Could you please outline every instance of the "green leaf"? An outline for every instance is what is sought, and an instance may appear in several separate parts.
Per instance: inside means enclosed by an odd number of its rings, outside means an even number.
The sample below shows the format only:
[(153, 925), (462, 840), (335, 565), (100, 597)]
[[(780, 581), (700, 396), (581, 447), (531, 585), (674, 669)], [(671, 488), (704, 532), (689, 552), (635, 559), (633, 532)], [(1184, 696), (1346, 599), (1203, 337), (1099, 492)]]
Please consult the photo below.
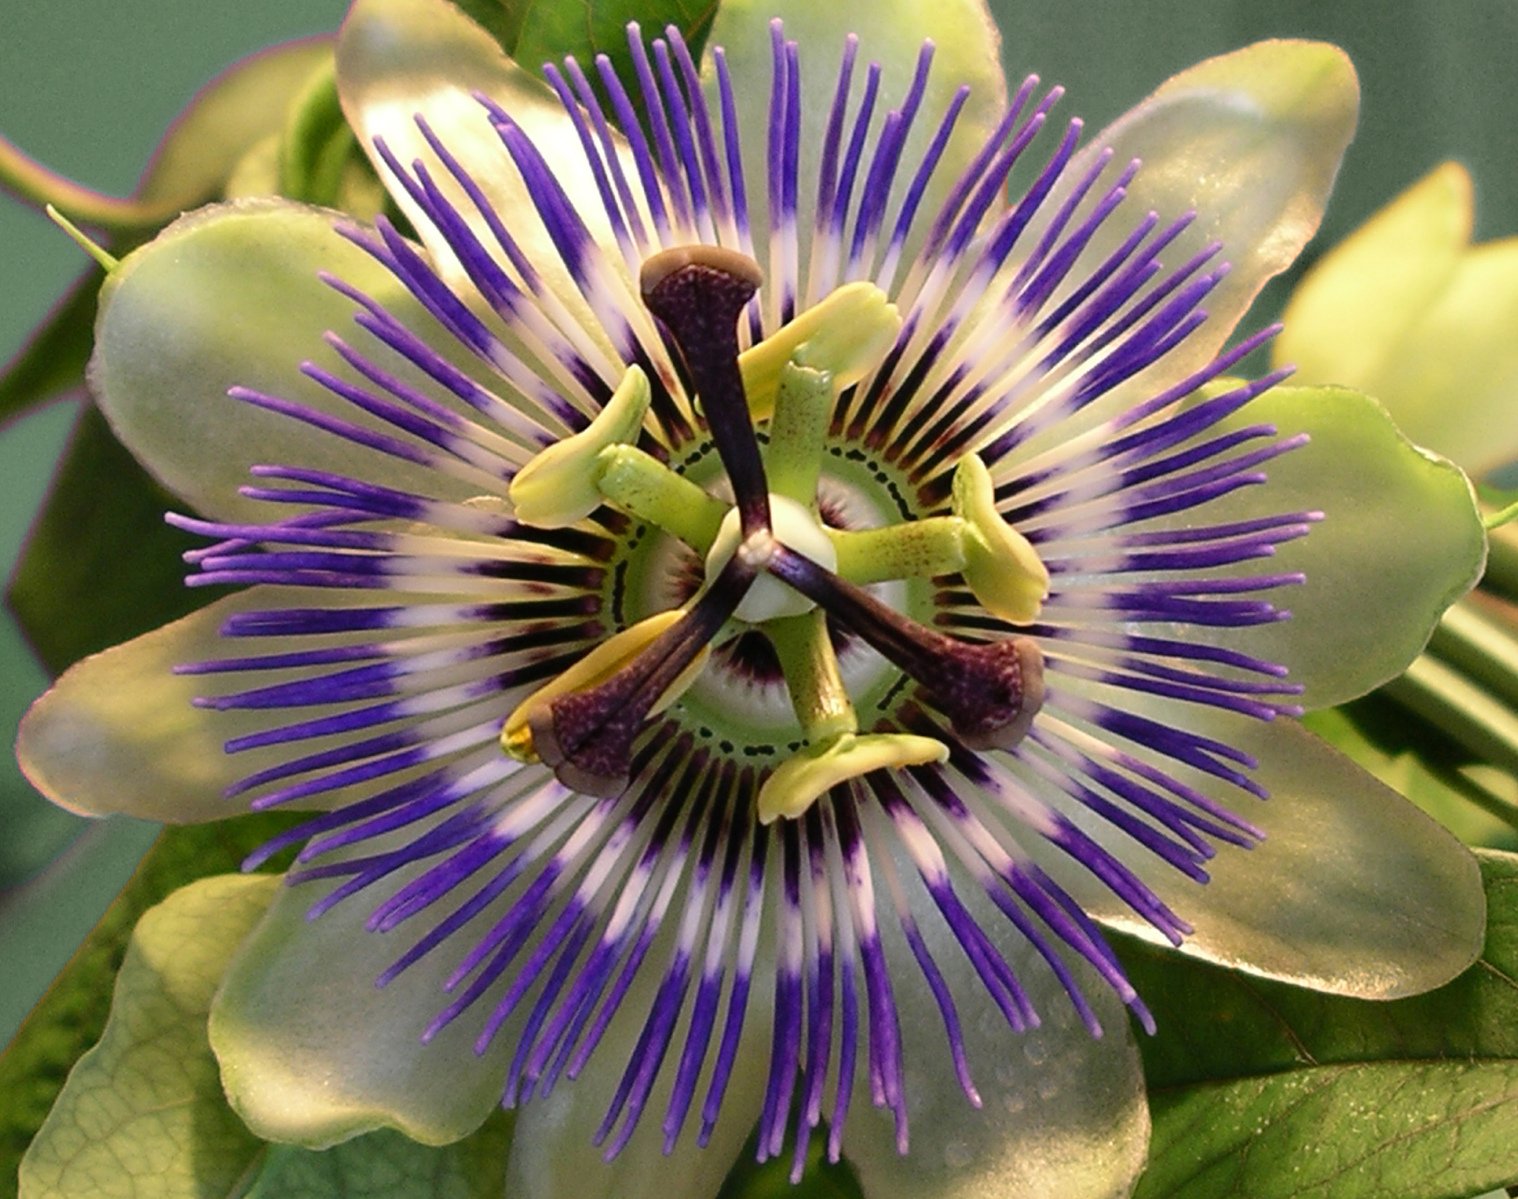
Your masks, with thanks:
[[(382, 419), (363, 413), (301, 371), (306, 359), (350, 381), (361, 378), (321, 336), (328, 329), (353, 338), (356, 305), (322, 280), (326, 271), (370, 297), (401, 324), (429, 342), (445, 342), (437, 324), (389, 271), (337, 232), (341, 215), (272, 198), (202, 208), (180, 220), (122, 261), (103, 287), (90, 384), (114, 431), (159, 481), (196, 510), (210, 517), (265, 521), (269, 506), (239, 494), (254, 463), (295, 464), (427, 494), (474, 496), (492, 485), (489, 476), (460, 480), (337, 435), (314, 432), (308, 423), (228, 397), (234, 385), (271, 395), (371, 429), (391, 430)], [(420, 372), (403, 370), (402, 377), (415, 384)], [(360, 352), (374, 344), (359, 333)]]
[(289, 1146), (268, 1146), (260, 1172), (244, 1199), (404, 1199), (504, 1199), (505, 1160), (509, 1150), (511, 1121), (499, 1112), (480, 1131), (463, 1142), (440, 1149), (418, 1145), (396, 1132), (381, 1131), (350, 1141), (324, 1152), (313, 1152)]
[(13, 1199), (17, 1163), (63, 1085), (65, 1075), (84, 1049), (98, 1038), (106, 1019), (113, 976), (120, 965), (131, 929), (140, 915), (183, 883), (202, 876), (234, 870), (246, 854), (289, 825), (290, 817), (281, 814), (257, 816), (210, 825), (164, 830), (139, 865), (130, 880), (23, 1025), (0, 1058), (0, 1167), (0, 1199)]
[(825, 1142), (825, 1135), (815, 1134), (808, 1148), (806, 1171), (800, 1184), (790, 1182), (791, 1160), (789, 1153), (774, 1157), (761, 1164), (756, 1162), (757, 1138), (751, 1138), (716, 1199), (863, 1199), (863, 1193), (856, 1178), (846, 1162), (828, 1163), (820, 1152)]
[(325, 58), (290, 103), (282, 139), (275, 140), (279, 195), (307, 203), (339, 209), (363, 220), (371, 220), (386, 207), (385, 192), (344, 116), (337, 91), (333, 60)]
[(92, 267), (78, 277), (0, 373), (0, 425), (36, 406), (84, 386), (84, 369), (92, 348), (96, 298), (101, 278), (99, 270)]
[(1443, 1199), (1472, 1195), (1518, 1178), (1518, 1143), (1512, 1136), (1512, 1113), (1518, 1100), (1518, 857), (1488, 852), (1481, 855), (1489, 914), (1486, 946), (1480, 960), (1453, 982), (1427, 995), (1382, 1003), (1325, 996), (1186, 961), (1125, 941), (1121, 949), (1132, 978), (1155, 1012), (1161, 1032), (1143, 1046), (1154, 1129), (1150, 1164), (1136, 1199), (1273, 1199), (1277, 1197)]
[(520, 38), (522, 22), (530, 6), (525, 0), (452, 0), (453, 5), (487, 31), (507, 53), (512, 53)]
[(180, 555), (200, 541), (163, 523), (163, 513), (176, 502), (150, 478), (119, 443), (96, 408), (85, 407), (6, 597), (23, 629), (45, 665), (55, 672), (84, 656), (173, 620), (213, 600), (219, 592), (187, 589), (183, 584), (185, 566)]
[(279, 884), (269, 876), (225, 875), (192, 883), (146, 913), (134, 930), (118, 975), (110, 1013), (99, 1044), (80, 1059), (22, 1161), (19, 1174), (21, 1199), (68, 1196), (130, 1199), (148, 1185), (164, 1199), (229, 1193), (261, 1147), (225, 1104), (216, 1067), (206, 1039), (205, 1021), (212, 997), (232, 953), (263, 912)]
[(323, 1199), (336, 1195), (382, 1199), (487, 1199), (502, 1195), (509, 1121), (498, 1116), (487, 1131), (468, 1145), (434, 1151), (384, 1131), (320, 1153), (263, 1144), (241, 1123), (226, 1102), (206, 1031), (207, 1012), (228, 962), (280, 886), (273, 876), (232, 874), (203, 879), (182, 888), (144, 914), (134, 930), (117, 978), (110, 1014), (99, 1044), (79, 1060), (22, 1162), (20, 1172), (21, 1199), (127, 1199), (145, 1192), (168, 1199), (209, 1199), (234, 1193), (257, 1199)]
[(583, 3), (566, 4), (559, 0), (452, 0), (458, 8), (487, 31), (529, 71), (535, 72), (542, 63), (573, 55), (588, 66), (599, 52), (608, 54), (624, 77), (631, 64), (626, 44), (626, 24), (637, 20), (651, 37), (671, 24), (677, 26), (697, 57), (718, 6), (715, 0), (587, 0)]
[(600, 53), (608, 54), (622, 78), (631, 78), (632, 62), (627, 46), (626, 25), (636, 19), (649, 37), (661, 34), (667, 25), (677, 26), (697, 57), (718, 8), (717, 0), (587, 0), (582, 4), (567, 4), (560, 0), (501, 0), (506, 22), (518, 31), (509, 53), (528, 70), (535, 73), (545, 62), (557, 61), (571, 54), (587, 65)]

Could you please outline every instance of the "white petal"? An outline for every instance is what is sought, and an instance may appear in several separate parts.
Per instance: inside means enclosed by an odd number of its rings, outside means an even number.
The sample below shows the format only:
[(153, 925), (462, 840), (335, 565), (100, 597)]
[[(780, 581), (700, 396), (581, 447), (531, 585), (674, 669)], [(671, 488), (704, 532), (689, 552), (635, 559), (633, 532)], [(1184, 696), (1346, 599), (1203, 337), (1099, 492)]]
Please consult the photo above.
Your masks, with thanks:
[(1223, 244), (1215, 262), (1228, 262), (1231, 270), (1201, 306), (1212, 318), (1170, 354), (1120, 390), (1126, 397), (1152, 392), (1202, 365), (1215, 355), (1264, 284), (1291, 263), (1315, 232), (1358, 116), (1358, 83), (1350, 60), (1336, 46), (1308, 41), (1271, 40), (1207, 60), (1167, 80), (1152, 95), (1088, 141), (1051, 197), (1051, 206), (1070, 190), (1105, 148), (1113, 150), (1109, 179), (1135, 158), (1143, 163), (1124, 202), (1078, 259), (1069, 279), (1078, 280), (1109, 254), (1150, 210), (1158, 214), (1162, 227), (1192, 211), (1197, 217), (1164, 254), (1164, 265), (1175, 269), (1214, 241)]
[(651, 951), (642, 973), (629, 990), (603, 1041), (576, 1080), (560, 1083), (547, 1098), (532, 1098), (519, 1110), (507, 1174), (507, 1194), (524, 1199), (703, 1199), (716, 1195), (753, 1129), (762, 1103), (768, 1064), (769, 1028), (764, 1002), (752, 1000), (721, 1114), (707, 1148), (697, 1147), (694, 1133), (717, 1045), (712, 1044), (690, 1117), (671, 1153), (665, 1155), (662, 1121), (688, 1021), (678, 1024), (659, 1080), (654, 1087), (638, 1127), (619, 1155), (608, 1164), (592, 1139), (605, 1114), (648, 1013), (661, 977), (648, 967), (661, 959)]
[[(766, 194), (769, 155), (766, 123), (772, 76), (770, 21), (783, 19), (786, 39), (797, 41), (802, 105), (798, 199), (799, 260), (804, 274), (816, 206), (818, 168), (846, 37), (852, 33), (860, 37), (848, 122), (861, 99), (865, 65), (877, 61), (882, 67), (881, 91), (871, 129), (878, 134), (884, 115), (898, 105), (907, 93), (924, 40), (935, 43), (933, 67), (921, 108), (901, 160), (894, 200), (903, 195), (951, 97), (962, 84), (972, 91), (919, 210), (918, 225), (930, 222), (962, 169), (979, 152), (1005, 110), (1007, 95), (1000, 62), (1001, 37), (982, 0), (883, 0), (866, 7), (795, 0), (724, 0), (714, 19), (702, 72), (709, 104), (719, 112), (712, 49), (723, 48), (740, 112), (754, 116), (742, 128), (744, 168), (760, 263), (768, 262), (762, 231), (770, 227)], [(867, 170), (875, 136), (868, 139), (859, 187)]]
[(1240, 488), (1203, 508), (1155, 521), (1156, 527), (1200, 520), (1226, 522), (1308, 509), (1324, 513), (1306, 537), (1281, 544), (1273, 557), (1233, 568), (1230, 573), (1245, 576), (1300, 572), (1306, 582), (1260, 594), (1293, 614), (1290, 620), (1218, 632), (1217, 641), (1291, 668), (1290, 680), (1305, 686), (1301, 701), (1308, 708), (1325, 707), (1357, 697), (1401, 673), (1423, 648), (1444, 610), (1474, 586), (1484, 567), (1487, 543), (1468, 480), (1450, 463), (1410, 444), (1375, 400), (1335, 388), (1287, 387), (1273, 388), (1218, 429), (1270, 423), (1283, 438), (1306, 432), (1310, 441), (1266, 466), (1267, 484)]
[(598, 244), (612, 246), (610, 227), (571, 119), (535, 70), (528, 72), (507, 57), (493, 37), (444, 0), (356, 0), (341, 27), (336, 53), (338, 86), (345, 113), (396, 200), (411, 221), (442, 274), (462, 292), (470, 288), (451, 248), (374, 149), (379, 138), (406, 169), (419, 160), (487, 247), (493, 243), (489, 230), (416, 124), (421, 117), (478, 184), (534, 266), (546, 275), (561, 298), (578, 308), (577, 295), (533, 206), (532, 197), (476, 95), (484, 95), (503, 108), (531, 139)]

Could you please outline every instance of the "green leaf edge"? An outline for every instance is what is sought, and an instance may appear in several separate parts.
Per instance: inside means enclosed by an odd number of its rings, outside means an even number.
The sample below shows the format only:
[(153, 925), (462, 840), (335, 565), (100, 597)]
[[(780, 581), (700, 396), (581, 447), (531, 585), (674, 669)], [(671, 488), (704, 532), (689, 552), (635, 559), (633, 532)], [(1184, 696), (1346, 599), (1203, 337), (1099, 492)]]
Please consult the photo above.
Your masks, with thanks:
[[(155, 841), (124, 888), (30, 1014), (0, 1057), (0, 1136), (0, 1199), (15, 1199), (20, 1158), (55, 1101), (75, 1060), (99, 1039), (109, 1011), (115, 975), (139, 916), (181, 886), (198, 878), (237, 870), (246, 855), (294, 822), (287, 814), (266, 814), (206, 825), (165, 829)], [(283, 869), (283, 856), (268, 869)]]
[[(1279, 1023), (1310, 1064), (1246, 1064), (1237, 1076), (1226, 1078), (1195, 1078), (1149, 1084), (1155, 1147), (1186, 1145), (1186, 1138), (1177, 1135), (1191, 1122), (1184, 1100), (1194, 1096), (1208, 1102), (1209, 1126), (1215, 1129), (1231, 1092), (1267, 1080), (1332, 1070), (1347, 1076), (1353, 1070), (1399, 1065), (1479, 1067), (1507, 1063), (1518, 1086), (1518, 1036), (1509, 1055), (1487, 1057), (1463, 1050), (1442, 1055), (1395, 1057), (1357, 1057), (1351, 1054), (1314, 1057), (1305, 1042), (1300, 1041), (1279, 1010), (1280, 1001), (1308, 1002), (1316, 1023), (1352, 1022), (1356, 1011), (1378, 1015), (1436, 1004), (1494, 980), (1515, 990), (1514, 1004), (1518, 1006), (1518, 945), (1508, 945), (1508, 970), (1488, 960), (1488, 950), (1454, 981), (1423, 995), (1383, 1002), (1320, 994), (1283, 983), (1264, 981), (1176, 955), (1116, 933), (1112, 940), (1136, 988), (1149, 999), (1155, 989), (1149, 982), (1161, 971), (1170, 978), (1169, 987), (1193, 1000), (1220, 986), (1246, 990), (1251, 1003)], [(1198, 1007), (1193, 1003), (1182, 1009), (1154, 1005), (1162, 1032), (1167, 1023), (1184, 1024), (1190, 1035), (1212, 1036), (1231, 1049), (1241, 1043), (1240, 1031), (1224, 1012)], [(1479, 848), (1475, 851), (1488, 897), (1499, 887), (1518, 888), (1518, 854)], [(1176, 1188), (1176, 1181), (1152, 1170), (1153, 1158), (1131, 1199), (1201, 1199), (1223, 1193), (1202, 1186)], [(1166, 1066), (1156, 1038), (1139, 1039), (1147, 1076), (1165, 1078)], [(1490, 1186), (1518, 1183), (1518, 1146), (1516, 1142), (1509, 1164), (1495, 1167)], [(1454, 1199), (1468, 1190), (1445, 1191), (1431, 1178), (1429, 1186), (1406, 1199)], [(1311, 1190), (1320, 1199), (1334, 1199), (1373, 1193), (1353, 1189)], [(1295, 1155), (1274, 1164), (1284, 1173), (1291, 1173)], [(1244, 1176), (1243, 1185), (1258, 1188), (1261, 1176)], [(1442, 1023), (1438, 1031), (1445, 1036), (1455, 1029)], [(1511, 921), (1518, 922), (1518, 907), (1515, 903)], [(1481, 1002), (1473, 993), (1468, 1006)], [(1503, 932), (1512, 942), (1512, 927)], [(1493, 942), (1489, 923), (1488, 946)]]

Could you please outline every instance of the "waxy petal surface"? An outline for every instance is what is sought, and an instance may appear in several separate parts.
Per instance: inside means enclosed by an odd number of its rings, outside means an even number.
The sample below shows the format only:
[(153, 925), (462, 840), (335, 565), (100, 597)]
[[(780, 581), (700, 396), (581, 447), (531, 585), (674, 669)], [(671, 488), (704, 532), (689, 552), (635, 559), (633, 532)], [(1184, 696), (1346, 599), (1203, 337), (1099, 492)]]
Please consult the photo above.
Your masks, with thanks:
[(1227, 263), (1230, 269), (1202, 304), (1211, 319), (1176, 349), (1120, 390), (1130, 398), (1186, 375), (1216, 355), (1265, 282), (1289, 265), (1316, 231), (1343, 154), (1353, 134), (1358, 112), (1358, 83), (1348, 57), (1334, 45), (1272, 39), (1208, 60), (1176, 75), (1106, 129), (1090, 137), (1053, 195), (1056, 200), (1082, 178), (1106, 148), (1113, 152), (1108, 179), (1136, 158), (1142, 163), (1122, 205), (1088, 245), (1071, 276), (1075, 280), (1110, 254), (1146, 213), (1156, 212), (1163, 227), (1191, 212), (1197, 216), (1165, 253), (1165, 265), (1174, 269), (1216, 242), (1223, 248), (1202, 271)]
[(354, 303), (320, 279), (328, 271), (373, 298), (422, 339), (441, 340), (441, 332), (390, 273), (336, 232), (339, 215), (276, 201), (246, 201), (203, 209), (182, 219), (122, 262), (103, 288), (89, 382), (116, 434), (162, 483), (203, 514), (233, 519), (264, 518), (269, 509), (238, 494), (252, 464), (292, 464), (328, 470), (379, 483), (461, 498), (479, 491), (433, 471), (334, 436), (314, 433), (307, 424), (227, 397), (230, 387), (249, 387), (380, 432), (388, 426), (339, 399), (300, 372), (302, 361), (311, 360), (349, 380), (355, 376), (320, 339), (329, 329), (362, 345), (369, 339), (353, 325)]
[[(724, 0), (713, 22), (702, 72), (708, 101), (717, 109), (716, 70), (711, 49), (723, 48), (736, 96), (769, 98), (772, 78), (771, 20), (782, 20), (786, 39), (797, 42), (802, 103), (799, 121), (800, 167), (795, 211), (803, 285), (817, 207), (818, 168), (846, 37), (856, 33), (859, 43), (844, 143), (859, 105), (868, 64), (881, 64), (881, 84), (871, 128), (878, 135), (886, 113), (900, 105), (909, 88), (924, 41), (934, 42), (933, 64), (919, 114), (902, 155), (902, 169), (892, 196), (899, 202), (955, 91), (966, 84), (971, 92), (919, 208), (919, 225), (931, 221), (966, 165), (980, 150), (1006, 109), (1007, 91), (1000, 60), (1001, 36), (985, 4), (978, 0), (891, 0), (865, 7), (809, 3), (805, 0)], [(743, 128), (743, 157), (761, 264), (767, 261), (763, 230), (774, 230), (766, 193), (769, 157), (766, 130), (756, 122)]]
[(1266, 563), (1242, 564), (1232, 572), (1241, 575), (1301, 571), (1307, 582), (1280, 590), (1271, 598), (1293, 614), (1290, 620), (1227, 632), (1220, 641), (1290, 668), (1290, 680), (1306, 687), (1301, 701), (1309, 708), (1325, 707), (1357, 697), (1400, 673), (1422, 649), (1443, 611), (1475, 584), (1485, 563), (1485, 536), (1468, 482), (1454, 465), (1411, 444), (1374, 400), (1342, 389), (1275, 387), (1220, 427), (1273, 424), (1282, 438), (1304, 433), (1312, 440), (1266, 465), (1267, 484), (1243, 487), (1205, 509), (1208, 520), (1237, 520), (1277, 513), (1297, 502), (1325, 514), (1306, 536), (1280, 546)]
[[(393, 1128), (424, 1144), (439, 1145), (460, 1139), (478, 1127), (498, 1104), (510, 1046), (502, 1041), (482, 1056), (472, 1050), (477, 1029), (470, 1020), (457, 1021), (425, 1045), (421, 1034), (448, 1000), (442, 984), (457, 962), (448, 953), (427, 957), (381, 989), (374, 980), (412, 944), (407, 934), (379, 935), (365, 928), (374, 900), (360, 895), (311, 919), (310, 907), (327, 893), (324, 887), (296, 886), (282, 889), (229, 968), (212, 1009), (209, 1032), (230, 1103), (252, 1130), (265, 1139), (321, 1149), (378, 1128)], [(414, 866), (396, 885), (420, 872)]]
[(513, 164), (479, 96), (501, 107), (532, 141), (597, 243), (610, 245), (610, 229), (571, 119), (535, 68), (528, 71), (511, 60), (489, 34), (444, 0), (358, 0), (350, 9), (339, 34), (336, 55), (339, 92), (345, 114), (400, 207), (415, 226), (442, 276), (463, 293), (470, 287), (456, 256), (377, 150), (379, 142), (408, 170), (420, 163), (485, 245), (492, 245), (491, 233), (417, 123), (421, 118), (453, 157), (464, 165), (528, 257), (565, 301), (576, 305), (575, 288), (559, 266), (550, 236), (534, 214), (532, 194)]
[(1137, 1050), (1124, 1007), (1108, 989), (1082, 974), (1105, 1035), (1093, 1039), (1037, 951), (1013, 933), (976, 885), (969, 883), (958, 888), (966, 906), (993, 938), (1026, 990), (1044, 1023), (1023, 1034), (1012, 1033), (962, 949), (935, 914), (923, 913), (922, 934), (956, 1001), (971, 1075), (983, 1103), (978, 1110), (967, 1100), (943, 1045), (940, 1013), (905, 945), (887, 938), (902, 1027), (912, 1030), (907, 1068), (911, 1153), (898, 1156), (891, 1117), (868, 1106), (868, 1092), (859, 1095), (844, 1147), (869, 1199), (1001, 1199), (1005, 1196), (1059, 1196), (1063, 1199), (1116, 1199), (1129, 1193), (1145, 1160), (1150, 1127)]
[[(177, 666), (224, 657), (228, 644), (219, 631), (230, 616), (311, 602), (313, 594), (295, 589), (256, 588), (222, 599), (176, 622), (74, 664), (30, 710), (20, 725), (16, 753), (30, 781), (55, 804), (85, 815), (121, 814), (168, 823), (196, 823), (236, 816), (246, 809), (246, 800), (226, 798), (224, 790), (249, 773), (290, 759), (290, 748), (278, 745), (234, 755), (223, 751), (226, 740), (270, 727), (268, 711), (207, 712), (192, 706), (195, 699), (229, 687), (211, 678), (174, 673)], [(357, 787), (324, 795), (314, 806), (335, 807), (352, 799)], [(275, 671), (259, 682), (278, 683)]]
[[(1224, 845), (1207, 867), (1212, 880), (1200, 887), (1157, 861), (1127, 849), (1126, 860), (1156, 893), (1195, 927), (1179, 952), (1232, 968), (1328, 992), (1372, 999), (1390, 999), (1431, 990), (1462, 972), (1480, 953), (1485, 929), (1485, 904), (1476, 859), (1435, 821), (1290, 719), (1266, 723), (1217, 711), (1201, 716), (1173, 701), (1161, 701), (1147, 713), (1152, 719), (1179, 721), (1257, 758), (1260, 765), (1253, 777), (1269, 791), (1269, 800), (1243, 808), (1236, 792), (1224, 800), (1264, 830), (1265, 840), (1249, 849)], [(1088, 878), (1071, 881), (1073, 892), (1094, 915), (1115, 927), (1163, 944), (1152, 929)], [(1214, 794), (1219, 788), (1200, 773), (1170, 765), (1177, 777)]]
[[(609, 1163), (593, 1139), (617, 1090), (661, 979), (657, 972), (643, 971), (605, 1034), (606, 1040), (574, 1080), (561, 1080), (549, 1096), (533, 1096), (517, 1113), (513, 1147), (507, 1165), (507, 1194), (545, 1199), (708, 1199), (717, 1194), (752, 1132), (763, 1097), (768, 1068), (769, 1023), (761, 1004), (751, 1003), (722, 1110), (709, 1143), (703, 1148), (696, 1143), (699, 1105), (711, 1076), (711, 1053), (696, 1088), (696, 1105), (672, 1151), (665, 1154), (662, 1123), (674, 1077), (669, 1070), (652, 1091), (646, 1112), (625, 1148)], [(676, 1025), (669, 1054), (676, 1057), (686, 1038), (688, 1018)]]

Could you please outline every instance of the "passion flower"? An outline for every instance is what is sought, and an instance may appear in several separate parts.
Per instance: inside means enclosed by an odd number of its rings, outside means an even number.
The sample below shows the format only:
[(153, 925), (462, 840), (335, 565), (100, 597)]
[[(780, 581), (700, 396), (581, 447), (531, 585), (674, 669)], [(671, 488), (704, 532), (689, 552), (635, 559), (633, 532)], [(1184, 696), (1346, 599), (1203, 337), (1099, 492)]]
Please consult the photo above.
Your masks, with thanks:
[[(464, 1135), (500, 1100), (521, 1108), (511, 1169), (520, 1193), (711, 1193), (756, 1121), (759, 1156), (849, 1151), (871, 1195), (969, 1194), (984, 1182), (1060, 1195), (1122, 1193), (1140, 1168), (1147, 1122), (1124, 1007), (1153, 1027), (1100, 926), (1134, 930), (1209, 958), (1327, 989), (1381, 997), (1437, 985), (1473, 959), (1483, 923), (1474, 861), (1437, 827), (1302, 732), (1292, 718), (1395, 674), (1479, 566), (1481, 535), (1459, 473), (1411, 450), (1368, 402), (1229, 376), (1268, 330), (1220, 348), (1254, 293), (1310, 236), (1354, 119), (1354, 76), (1331, 47), (1267, 42), (1180, 75), (1089, 147), (1033, 77), (1005, 94), (991, 25), (976, 4), (886, 5), (856, 37), (802, 6), (788, 23), (724, 4), (699, 68), (678, 33), (629, 36), (634, 73), (566, 60), (537, 83), (441, 0), (358, 0), (338, 45), (338, 80), (349, 115), (418, 236), (271, 201), (201, 211), (123, 262), (107, 284), (93, 380), (122, 438), (204, 515), (175, 521), (210, 538), (190, 582), (252, 589), (72, 670), (29, 716), (20, 752), (38, 786), (69, 807), (187, 820), (282, 806), (318, 810), (254, 858), (302, 845), (289, 889), (240, 953), (211, 1022), (230, 1099), (261, 1135), (323, 1145), (385, 1123), (434, 1143)], [(1422, 507), (1394, 536), (1345, 499), (1371, 477), (1382, 503)]]

